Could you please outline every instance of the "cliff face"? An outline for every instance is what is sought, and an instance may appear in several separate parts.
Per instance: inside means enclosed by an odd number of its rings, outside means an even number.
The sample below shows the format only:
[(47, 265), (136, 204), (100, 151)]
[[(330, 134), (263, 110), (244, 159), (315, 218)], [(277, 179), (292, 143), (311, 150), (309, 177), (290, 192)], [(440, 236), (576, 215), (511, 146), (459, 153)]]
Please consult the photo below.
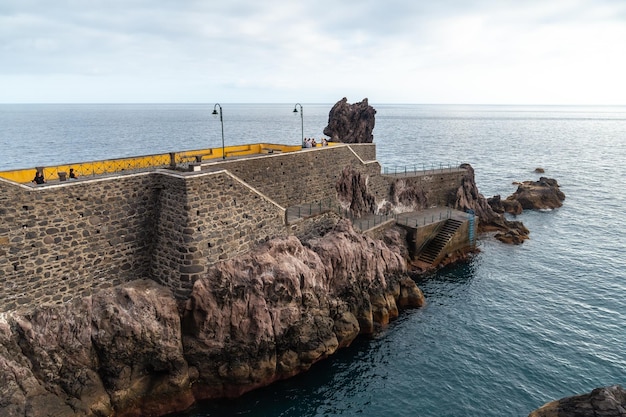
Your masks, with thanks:
[(150, 281), (139, 281), (100, 291), (78, 302), (58, 307), (43, 307), (28, 315), (6, 314), (0, 316), (0, 416), (156, 416), (187, 408), (195, 399), (233, 396), (305, 370), (317, 361), (350, 344), (358, 334), (368, 334), (398, 315), (398, 308), (423, 305), (423, 295), (406, 273), (399, 232), (391, 230), (385, 240), (373, 240), (353, 231), (349, 222), (330, 218), (324, 225), (301, 239), (291, 237), (272, 240), (244, 257), (214, 265), (204, 277), (196, 282), (191, 296), (184, 305), (178, 305), (169, 291)]

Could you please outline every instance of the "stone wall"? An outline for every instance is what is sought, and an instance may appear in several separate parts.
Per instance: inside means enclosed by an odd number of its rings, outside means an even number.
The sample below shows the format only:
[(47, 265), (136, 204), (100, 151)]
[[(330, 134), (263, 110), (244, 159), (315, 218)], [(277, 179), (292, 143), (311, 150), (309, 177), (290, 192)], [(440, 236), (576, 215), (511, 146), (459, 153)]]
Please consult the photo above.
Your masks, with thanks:
[[(336, 200), (335, 186), (343, 167), (350, 165), (370, 175), (380, 175), (380, 164), (373, 160), (364, 165), (362, 161), (363, 157), (375, 158), (375, 145), (370, 144), (362, 145), (341, 145), (302, 150), (295, 153), (267, 155), (223, 162), (218, 165), (207, 165), (203, 169), (210, 169), (214, 166), (225, 169), (262, 193), (272, 198), (275, 202), (284, 207), (330, 200)], [(357, 155), (351, 148), (357, 149), (361, 159)]]
[[(204, 171), (182, 173), (168, 170), (80, 180), (35, 187), (19, 185), (0, 179), (0, 311), (28, 308), (41, 303), (60, 304), (74, 297), (90, 294), (93, 290), (140, 278), (153, 279), (173, 290), (178, 297), (186, 297), (194, 281), (213, 263), (235, 257), (274, 237), (299, 233), (308, 227), (306, 222), (286, 226), (286, 207), (294, 205), (327, 201), (336, 202), (336, 184), (344, 166), (351, 166), (366, 176), (370, 192), (380, 201), (386, 198), (392, 178), (380, 175), (380, 165), (375, 159), (375, 144), (342, 145), (234, 160), (203, 166)], [(443, 204), (444, 196), (459, 184), (460, 173), (416, 178), (428, 189), (433, 202)]]
[(61, 303), (75, 296), (88, 294), (94, 289), (112, 286), (129, 280), (148, 277), (150, 245), (153, 236), (154, 198), (151, 175), (145, 174), (110, 179), (33, 188), (0, 181), (0, 310), (5, 311), (42, 303)]
[(156, 281), (171, 288), (178, 297), (186, 297), (190, 292), (193, 282), (213, 263), (235, 257), (250, 250), (255, 246), (277, 236), (283, 236), (288, 233), (285, 223), (285, 210), (225, 170), (213, 173), (207, 173), (176, 177), (172, 176), (163, 179), (164, 186), (158, 199), (160, 207), (157, 244), (153, 254), (152, 275)]

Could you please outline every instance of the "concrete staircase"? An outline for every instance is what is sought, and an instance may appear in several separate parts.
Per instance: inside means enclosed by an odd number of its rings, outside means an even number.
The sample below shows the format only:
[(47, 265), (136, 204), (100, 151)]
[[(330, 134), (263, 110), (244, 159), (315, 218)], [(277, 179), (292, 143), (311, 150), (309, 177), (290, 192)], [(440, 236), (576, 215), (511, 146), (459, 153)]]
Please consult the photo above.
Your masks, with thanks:
[(417, 257), (416, 262), (425, 266), (435, 266), (439, 261), (444, 248), (452, 238), (463, 222), (455, 219), (447, 219), (432, 239), (426, 243), (422, 250)]

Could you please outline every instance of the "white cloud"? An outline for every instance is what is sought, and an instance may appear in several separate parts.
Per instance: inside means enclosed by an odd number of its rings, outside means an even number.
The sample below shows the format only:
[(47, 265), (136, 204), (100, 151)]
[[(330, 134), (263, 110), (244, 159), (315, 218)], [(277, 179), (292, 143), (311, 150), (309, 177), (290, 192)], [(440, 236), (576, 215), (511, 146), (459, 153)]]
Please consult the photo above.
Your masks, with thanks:
[(626, 63), (620, 51), (626, 34), (626, 7), (621, 1), (601, 0), (467, 1), (454, 0), (409, 2), (397, 0), (383, 2), (371, 0), (281, 2), (274, 0), (262, 2), (243, 0), (224, 2), (153, 0), (66, 1), (4, 0), (0, 12), (0, 102), (140, 101), (209, 102), (217, 100), (225, 102), (334, 102), (344, 96), (367, 98), (375, 102), (487, 103), (624, 104), (626, 93), (621, 77), (626, 70)]

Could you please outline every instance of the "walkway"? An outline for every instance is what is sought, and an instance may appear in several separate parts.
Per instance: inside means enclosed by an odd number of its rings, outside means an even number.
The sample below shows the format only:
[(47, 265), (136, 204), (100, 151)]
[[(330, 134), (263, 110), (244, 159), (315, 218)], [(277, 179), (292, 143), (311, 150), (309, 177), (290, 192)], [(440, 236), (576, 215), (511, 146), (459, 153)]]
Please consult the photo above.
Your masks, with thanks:
[(415, 228), (439, 222), (449, 218), (460, 220), (467, 220), (467, 214), (461, 211), (445, 207), (438, 207), (426, 209), (418, 211), (396, 214), (381, 215), (371, 214), (365, 215), (359, 218), (354, 218), (349, 216), (337, 206), (331, 206), (330, 203), (313, 203), (287, 207), (287, 222), (290, 224), (298, 220), (315, 216), (324, 212), (333, 211), (351, 219), (355, 229), (364, 232), (374, 228), (389, 221), (395, 221), (395, 223)]

